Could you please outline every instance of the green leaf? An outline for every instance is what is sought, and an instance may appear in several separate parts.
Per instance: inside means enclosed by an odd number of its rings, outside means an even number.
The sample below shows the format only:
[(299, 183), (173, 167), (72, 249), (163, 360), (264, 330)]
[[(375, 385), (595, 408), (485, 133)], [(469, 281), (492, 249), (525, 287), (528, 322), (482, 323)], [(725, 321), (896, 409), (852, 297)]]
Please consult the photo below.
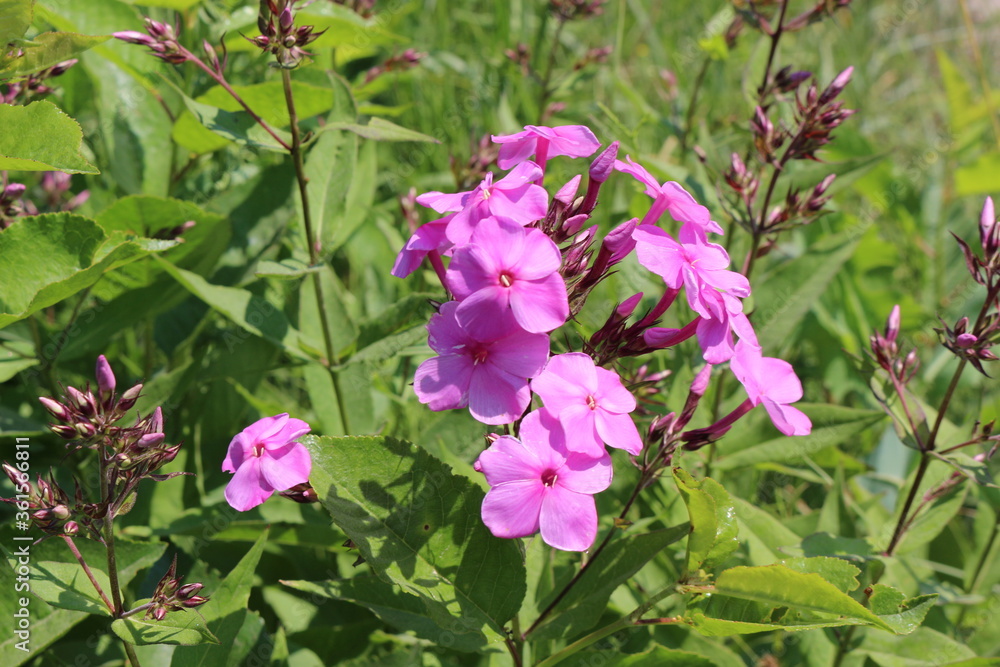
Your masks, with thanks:
[[(182, 99), (189, 112), (206, 128), (226, 140), (240, 144), (285, 153), (292, 142), (291, 135), (287, 132), (271, 126), (271, 133), (264, 129), (257, 120), (236, 103), (237, 110), (228, 110), (199, 102), (189, 97), (176, 85), (165, 78), (164, 79)], [(181, 145), (191, 144), (190, 149), (201, 153), (216, 150), (221, 146), (209, 144), (192, 136), (192, 130), (182, 127), (181, 134), (173, 136)]]
[(874, 584), (868, 601), (870, 609), (889, 624), (897, 634), (909, 634), (915, 631), (922, 623), (927, 614), (936, 602), (938, 596), (934, 594), (924, 595), (909, 599), (905, 599), (903, 593), (889, 586), (881, 584)]
[(83, 52), (110, 39), (109, 35), (82, 35), (70, 32), (49, 32), (33, 37), (33, 46), (25, 46), (23, 56), (6, 59), (0, 58), (0, 77), (4, 78), (25, 76), (53, 66), (61, 62), (74, 58)]
[[(107, 272), (148, 255), (176, 246), (176, 242), (146, 239), (122, 232), (106, 233), (94, 220), (67, 213), (59, 213), (21, 218), (0, 236), (0, 328), (56, 303), (92, 285)], [(26, 258), (45, 258), (45, 261), (30, 261)]]
[[(138, 645), (165, 644), (191, 646), (201, 644), (219, 644), (219, 641), (206, 626), (205, 619), (192, 608), (171, 612), (162, 620), (144, 619), (141, 613), (128, 617), (114, 620), (111, 626), (112, 631), (121, 639), (131, 644)], [(148, 599), (137, 601), (137, 605), (150, 601)]]
[(795, 336), (791, 334), (834, 279), (841, 268), (850, 258), (862, 237), (845, 232), (821, 241), (798, 258), (782, 265), (763, 280), (759, 280), (754, 292), (754, 324), (760, 345), (767, 351), (778, 352), (794, 341)]
[(719, 574), (715, 584), (715, 591), (722, 595), (759, 602), (776, 607), (789, 607), (854, 619), (892, 632), (892, 626), (817, 574), (797, 572), (783, 565), (752, 567), (741, 566), (728, 569)]
[(246, 651), (253, 647), (241, 644), (238, 649), (235, 641), (246, 623), (254, 617), (248, 609), (249, 596), (253, 587), (254, 574), (268, 538), (269, 531), (265, 529), (251, 548), (225, 577), (220, 585), (210, 593), (210, 600), (198, 608), (213, 635), (218, 638), (219, 647), (203, 645), (189, 648), (177, 649), (170, 664), (175, 667), (216, 666), (224, 667), (229, 664), (230, 656), (238, 660), (237, 650)]
[(310, 273), (318, 272), (322, 270), (322, 266), (311, 266), (305, 263), (295, 259), (290, 258), (278, 262), (266, 260), (259, 262), (255, 271), (255, 275), (259, 277), (264, 277), (282, 280), (292, 280), (300, 278)]
[(609, 662), (601, 662), (609, 667), (716, 667), (716, 662), (695, 653), (655, 645), (653, 648), (640, 654), (624, 655), (616, 651)]
[(131, 4), (140, 5), (146, 7), (161, 7), (181, 11), (189, 9), (203, 0), (126, 0)]
[[(111, 612), (101, 599), (95, 588), (78, 563), (68, 563), (48, 561), (32, 562), (32, 575), (31, 580), (32, 592), (54, 607), (100, 615), (111, 616)], [(102, 570), (92, 569), (92, 573), (106, 595), (110, 596), (110, 583), (107, 575)], [(11, 567), (15, 566), (15, 561), (11, 558)]]
[[(592, 628), (601, 618), (614, 591), (621, 585), (632, 578), (639, 570), (668, 546), (682, 539), (689, 533), (689, 525), (683, 524), (674, 527), (619, 539), (612, 543), (582, 576), (578, 582), (558, 604), (553, 615), (531, 635), (537, 639), (575, 636)], [(536, 614), (548, 606), (569, 580), (560, 582), (547, 597), (538, 602)], [(535, 619), (530, 615), (525, 621), (529, 623)]]
[(796, 558), (783, 560), (780, 564), (799, 573), (813, 573), (817, 574), (834, 585), (844, 593), (848, 593), (858, 588), (859, 584), (857, 577), (860, 571), (857, 567), (842, 559), (830, 557), (812, 557), (810, 558)]
[(953, 134), (957, 136), (976, 118), (974, 98), (971, 87), (943, 49), (935, 49), (938, 65), (944, 85), (949, 112), (949, 123)]
[(714, 618), (698, 610), (685, 613), (682, 621), (704, 636), (718, 637), (774, 631), (778, 630), (792, 632), (822, 628), (840, 627), (846, 625), (855, 625), (860, 623), (847, 621), (821, 621), (791, 624), (783, 623), (763, 623)]
[[(813, 429), (809, 435), (792, 437), (782, 436), (730, 453), (726, 442), (722, 443), (722, 454), (712, 467), (721, 470), (735, 470), (762, 463), (785, 462), (810, 457), (829, 447), (853, 440), (860, 433), (864, 432), (886, 417), (883, 412), (821, 404), (795, 404), (812, 419)], [(738, 446), (744, 443), (733, 443)]]
[[(975, 653), (968, 647), (949, 636), (928, 628), (921, 628), (905, 637), (873, 633), (869, 633), (861, 645), (853, 651), (865, 657), (881, 667), (943, 667), (947, 665), (956, 666), (976, 659)], [(969, 667), (978, 666), (974, 661)]]
[(19, 171), (61, 171), (69, 173), (79, 173), (96, 174), (100, 172), (84, 158), (81, 152), (83, 135), (80, 126), (51, 102), (37, 101), (25, 106), (0, 105), (0, 125), (4, 130), (0, 135), (0, 170)]
[(431, 300), (441, 300), (444, 295), (435, 293), (417, 293), (408, 295), (373, 317), (361, 322), (356, 340), (340, 352), (341, 357), (350, 360), (350, 355), (360, 352), (400, 331), (417, 326), (425, 333), (424, 325), (433, 311)]
[(417, 446), (389, 437), (303, 438), (313, 458), (312, 483), (325, 507), (379, 576), (400, 586), (403, 590), (445, 606), (453, 617), (466, 619), (469, 631), (482, 629), (493, 642), (502, 640), (504, 624), (518, 611), (526, 589), (525, 571), (517, 542), (493, 537), (480, 520), (483, 492), (468, 479), (452, 474), (449, 468)]
[(351, 132), (361, 137), (378, 141), (387, 141), (394, 142), (398, 141), (440, 143), (440, 141), (428, 135), (402, 127), (382, 118), (374, 117), (369, 119), (367, 123), (337, 122), (327, 124), (319, 131), (324, 132), (330, 130), (341, 130)]
[(31, 25), (33, 0), (0, 0), (0, 47), (5, 47), (10, 43), (21, 38)]
[(405, 592), (373, 576), (355, 576), (348, 580), (315, 582), (305, 581), (282, 581), (286, 585), (309, 594), (352, 602), (368, 609), (385, 622), (404, 632), (414, 632), (416, 636), (442, 646), (460, 651), (477, 651), (485, 645), (485, 637), (477, 629), (465, 626), (460, 619), (451, 617), (444, 605)]
[(711, 567), (724, 561), (739, 546), (736, 513), (731, 499), (723, 487), (710, 477), (699, 481), (680, 468), (673, 468), (673, 474), (675, 483), (688, 510), (691, 525), (687, 548), (687, 571), (693, 573), (704, 567)]
[[(281, 80), (257, 84), (232, 87), (255, 113), (276, 130), (290, 127), (290, 121)], [(198, 153), (206, 153), (224, 148), (232, 141), (243, 143), (229, 135), (208, 126), (204, 119), (192, 110), (182, 112), (174, 126), (172, 136), (181, 146)], [(292, 89), (298, 118), (300, 122), (326, 112), (341, 102), (337, 96), (342, 95), (345, 91), (323, 87), (293, 80)], [(195, 99), (194, 103), (214, 108), (226, 113), (240, 114), (251, 122), (255, 122), (237, 101), (222, 86), (215, 86)], [(258, 131), (264, 132), (263, 139), (256, 129), (249, 139), (269, 141), (283, 151), (278, 143), (258, 125)], [(291, 137), (282, 131), (279, 135), (290, 144)]]
[[(197, 274), (179, 268), (164, 260), (158, 260), (168, 273), (193, 294), (220, 313), (247, 331), (265, 339), (294, 356), (308, 360), (314, 360), (311, 352), (317, 349), (316, 345), (305, 341), (301, 333), (291, 326), (282, 311), (261, 297), (243, 289), (212, 284)], [(231, 347), (239, 344), (240, 340), (230, 340), (226, 343)]]

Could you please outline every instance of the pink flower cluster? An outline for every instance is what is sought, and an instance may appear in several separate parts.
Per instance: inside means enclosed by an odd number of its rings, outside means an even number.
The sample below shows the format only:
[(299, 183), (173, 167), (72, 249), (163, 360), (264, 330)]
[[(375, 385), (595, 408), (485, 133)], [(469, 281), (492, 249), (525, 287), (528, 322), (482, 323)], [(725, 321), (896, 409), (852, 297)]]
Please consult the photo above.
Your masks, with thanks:
[[(649, 353), (696, 337), (708, 366), (699, 376), (697, 398), (704, 393), (712, 365), (727, 362), (747, 390), (747, 401), (715, 425), (679, 436), (689, 443), (716, 439), (753, 406), (763, 404), (778, 429), (791, 436), (810, 432), (809, 418), (789, 404), (801, 398), (802, 388), (788, 362), (764, 357), (741, 302), (751, 293), (746, 277), (729, 269), (729, 254), (707, 236), (723, 232), (709, 211), (676, 182), (661, 183), (634, 160), (617, 161), (617, 141), (601, 152), (591, 164), (586, 194), (576, 197), (582, 178), (577, 175), (551, 199), (542, 185), (547, 162), (555, 157), (586, 158), (601, 148), (594, 134), (585, 126), (527, 127), (520, 133), (492, 138), (500, 146), (499, 167), (511, 170), (501, 178), (489, 173), (475, 189), (454, 194), (427, 192), (415, 200), (443, 216), (417, 228), (400, 253), (392, 272), (397, 278), (409, 275), (427, 259), (453, 300), (442, 305), (428, 324), (429, 346), (437, 355), (418, 366), (414, 383), (416, 396), (433, 410), (468, 408), (475, 419), (490, 425), (514, 424), (518, 436), (497, 436), (475, 464), (491, 486), (481, 509), (484, 522), (496, 536), (514, 538), (541, 532), (543, 541), (559, 549), (581, 551), (590, 547), (596, 535), (597, 517), (593, 495), (610, 486), (612, 465), (606, 447), (621, 449), (638, 458), (645, 442), (632, 417), (638, 402), (617, 373), (605, 367), (619, 358)], [(658, 304), (635, 324), (626, 324), (643, 296), (638, 294), (616, 308), (605, 326), (583, 345), (584, 351), (550, 355), (550, 335), (582, 307), (591, 289), (633, 251), (642, 266), (663, 278), (666, 290)], [(596, 246), (597, 225), (584, 228), (596, 205), (600, 188), (616, 169), (637, 179), (653, 201), (645, 217), (620, 224)], [(683, 289), (694, 317), (679, 330), (653, 326)], [(681, 226), (675, 236), (658, 226), (666, 214)], [(671, 423), (680, 430), (690, 418), (693, 408)], [(544, 405), (530, 412), (533, 393)]]

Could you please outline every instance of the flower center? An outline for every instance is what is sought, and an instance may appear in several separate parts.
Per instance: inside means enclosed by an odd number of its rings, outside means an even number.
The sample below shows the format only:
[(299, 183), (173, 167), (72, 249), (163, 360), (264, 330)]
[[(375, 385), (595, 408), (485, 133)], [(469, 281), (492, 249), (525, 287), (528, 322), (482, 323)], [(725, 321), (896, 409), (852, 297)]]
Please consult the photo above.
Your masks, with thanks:
[(544, 486), (548, 487), (552, 487), (556, 482), (558, 478), (555, 471), (551, 469), (546, 469), (541, 476), (541, 480)]
[(512, 285), (514, 281), (514, 277), (510, 272), (505, 271), (500, 274), (499, 279), (500, 284), (504, 287), (508, 288)]
[(265, 447), (263, 443), (255, 443), (252, 449), (253, 456), (260, 458), (264, 454)]
[(590, 410), (596, 410), (597, 406), (597, 402), (596, 398), (592, 395), (588, 395), (586, 398), (586, 402), (587, 406)]
[(488, 356), (488, 350), (484, 348), (473, 349), (471, 355), (475, 366), (485, 362)]

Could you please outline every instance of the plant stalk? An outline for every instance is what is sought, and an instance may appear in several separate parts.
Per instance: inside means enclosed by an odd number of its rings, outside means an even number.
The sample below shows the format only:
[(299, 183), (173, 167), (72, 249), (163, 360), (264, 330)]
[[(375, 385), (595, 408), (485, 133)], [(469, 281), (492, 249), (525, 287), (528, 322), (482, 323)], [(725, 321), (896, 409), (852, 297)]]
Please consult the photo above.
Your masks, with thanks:
[[(312, 223), (308, 190), (308, 178), (305, 172), (301, 137), (291, 84), (291, 76), (288, 69), (281, 69), (282, 80), (286, 105), (289, 113), (292, 144), (288, 148), (292, 158), (297, 179), (302, 206), (303, 220), (311, 265), (315, 266), (320, 263), (318, 243)], [(343, 430), (346, 435), (350, 432), (347, 415), (338, 376), (333, 367), (339, 365), (339, 357), (335, 349), (329, 324), (320, 274), (313, 271), (312, 278), (327, 357), (327, 369), (330, 375)]]

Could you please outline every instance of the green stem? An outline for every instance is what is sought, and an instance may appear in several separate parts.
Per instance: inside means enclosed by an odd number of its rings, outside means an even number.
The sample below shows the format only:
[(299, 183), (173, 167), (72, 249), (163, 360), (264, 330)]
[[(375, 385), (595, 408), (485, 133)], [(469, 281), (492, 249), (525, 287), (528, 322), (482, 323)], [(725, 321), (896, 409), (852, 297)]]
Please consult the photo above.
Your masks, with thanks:
[(771, 68), (776, 54), (777, 47), (784, 30), (784, 22), (789, 0), (783, 0), (779, 16), (777, 28), (771, 36), (771, 43), (767, 61), (761, 85), (759, 90), (760, 102), (764, 102), (763, 95), (769, 81)]
[[(113, 618), (121, 618), (125, 611), (118, 576), (113, 521), (118, 505), (109, 501), (108, 463), (103, 450), (99, 450), (100, 472), (100, 498), (107, 503), (106, 510), (101, 531), (104, 541), (107, 555), (108, 571), (113, 607), (112, 612)], [(132, 667), (141, 667), (132, 645), (123, 640), (124, 649)]]
[[(288, 69), (281, 69), (285, 100), (289, 115), (292, 143), (288, 148), (292, 158), (298, 183), (303, 215), (303, 220), (311, 265), (315, 266), (320, 263), (319, 249), (314, 228), (312, 224), (308, 191), (308, 178), (305, 172), (301, 137), (291, 84), (291, 76)], [(347, 415), (338, 376), (333, 367), (339, 365), (339, 357), (335, 349), (329, 324), (320, 274), (313, 271), (312, 278), (327, 358), (327, 367), (331, 380), (344, 434), (350, 433)]]
[[(275, 139), (275, 141), (285, 149), (291, 151), (292, 147), (285, 141), (255, 112), (249, 106), (231, 86), (224, 78), (203, 62), (196, 56), (182, 47), (180, 52), (187, 56), (191, 62), (204, 71), (235, 99), (253, 119), (258, 124)], [(288, 71), (283, 69), (283, 73)]]
[(908, 515), (920, 485), (930, 463), (930, 457), (927, 452), (920, 452), (921, 458), (913, 483), (907, 496), (889, 544), (884, 554), (887, 556), (892, 556), (902, 537), (908, 524)]
[(699, 94), (709, 67), (711, 60), (707, 57), (703, 59), (700, 69), (695, 80), (690, 100), (686, 114), (683, 132), (681, 136), (680, 151), (682, 157), (687, 154), (688, 142), (692, 130), (694, 113), (696, 111)]

